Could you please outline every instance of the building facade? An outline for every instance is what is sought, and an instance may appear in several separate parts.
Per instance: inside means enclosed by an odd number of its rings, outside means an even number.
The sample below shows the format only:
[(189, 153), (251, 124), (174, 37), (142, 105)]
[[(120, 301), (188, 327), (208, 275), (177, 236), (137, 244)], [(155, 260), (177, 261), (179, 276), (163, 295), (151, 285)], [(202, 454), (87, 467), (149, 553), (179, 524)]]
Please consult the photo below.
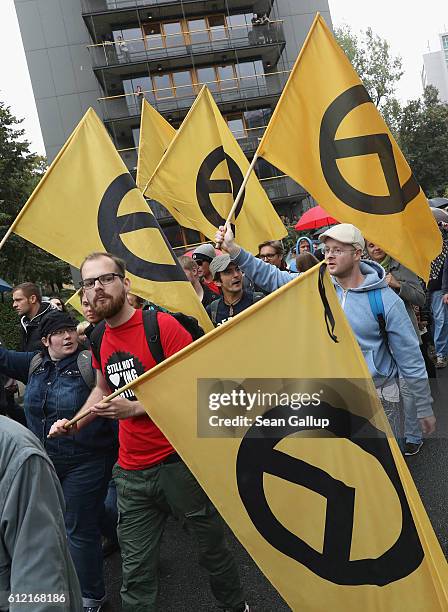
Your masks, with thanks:
[[(119, 152), (131, 172), (136, 168), (139, 135), (140, 111), (143, 95), (176, 129), (182, 121), (203, 84), (207, 84), (228, 124), (248, 158), (252, 157), (281, 93), (316, 12), (320, 11), (331, 27), (328, 0), (15, 0), (16, 7), (48, 159), (52, 160), (88, 107), (92, 106), (103, 120)], [(309, 198), (300, 186), (261, 159), (256, 166), (257, 175), (280, 215), (291, 223), (309, 204)], [(191, 244), (201, 239), (197, 232), (180, 228), (163, 207), (156, 204), (153, 209), (172, 245)]]
[(441, 51), (431, 52), (423, 55), (422, 83), (424, 88), (428, 85), (432, 85), (438, 89), (439, 93), (439, 97), (441, 101), (448, 103), (448, 31), (439, 35), (441, 48)]

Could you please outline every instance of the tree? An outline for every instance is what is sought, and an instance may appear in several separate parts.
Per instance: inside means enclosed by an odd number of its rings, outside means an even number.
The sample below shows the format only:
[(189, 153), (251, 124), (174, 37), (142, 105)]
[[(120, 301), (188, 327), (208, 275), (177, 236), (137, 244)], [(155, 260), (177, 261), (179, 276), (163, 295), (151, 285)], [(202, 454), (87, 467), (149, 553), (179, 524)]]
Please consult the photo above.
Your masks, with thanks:
[[(4, 236), (13, 221), (44, 173), (46, 166), (46, 159), (37, 155), (29, 152), (29, 144), (24, 138), (24, 130), (19, 127), (22, 121), (13, 116), (9, 108), (4, 103), (0, 102), (0, 237)], [(68, 265), (16, 235), (12, 234), (8, 239), (0, 252), (0, 276), (5, 276), (9, 283), (15, 284), (27, 280), (47, 284), (53, 289), (57, 287), (60, 291), (64, 282), (70, 281), (70, 271)]]
[(439, 101), (437, 89), (427, 85), (422, 98), (409, 101), (402, 111), (398, 129), (398, 136), (401, 148), (417, 180), (428, 197), (442, 197), (448, 193), (448, 105)]
[(335, 37), (363, 82), (374, 104), (380, 109), (387, 109), (390, 105), (395, 106), (396, 102), (394, 96), (397, 84), (403, 74), (401, 57), (392, 55), (388, 42), (372, 32), (371, 27), (361, 34), (361, 38), (354, 34), (348, 25), (344, 25), (335, 29)]

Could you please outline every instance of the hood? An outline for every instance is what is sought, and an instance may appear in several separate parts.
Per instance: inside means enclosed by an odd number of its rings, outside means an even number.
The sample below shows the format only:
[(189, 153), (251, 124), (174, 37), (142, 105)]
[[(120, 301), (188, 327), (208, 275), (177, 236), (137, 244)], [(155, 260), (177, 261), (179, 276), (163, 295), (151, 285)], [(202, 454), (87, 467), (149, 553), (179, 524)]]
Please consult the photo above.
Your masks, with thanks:
[(52, 309), (51, 304), (45, 302), (41, 304), (38, 312), (32, 319), (28, 319), (27, 315), (23, 315), (20, 320), (22, 327), (26, 330), (28, 326), (32, 323), (37, 326), (40, 322), (40, 317), (45, 314)]
[[(361, 260), (360, 267), (361, 272), (365, 277), (363, 283), (358, 287), (349, 289), (350, 291), (357, 292), (364, 292), (376, 289), (384, 288), (388, 286), (385, 279), (386, 273), (383, 267), (376, 262), (368, 260)], [(335, 284), (338, 284), (335, 278), (333, 279)]]
[(310, 247), (310, 251), (313, 255), (314, 251), (314, 248), (313, 241), (309, 238), (307, 236), (303, 236), (299, 238), (298, 239), (296, 243), (296, 254), (299, 254), (299, 243), (304, 240), (307, 241)]

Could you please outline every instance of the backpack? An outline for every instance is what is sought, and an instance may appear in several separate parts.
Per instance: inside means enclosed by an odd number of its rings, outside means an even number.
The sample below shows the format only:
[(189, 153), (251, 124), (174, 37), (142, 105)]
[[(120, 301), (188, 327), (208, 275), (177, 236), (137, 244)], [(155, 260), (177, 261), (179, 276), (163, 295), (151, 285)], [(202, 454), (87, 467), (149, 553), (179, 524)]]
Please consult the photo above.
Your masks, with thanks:
[(381, 289), (374, 289), (376, 290), (368, 291), (367, 293), (371, 310), (374, 316), (378, 322), (381, 336), (388, 350), (389, 350), (388, 333), (387, 335), (386, 325), (384, 305), (382, 298)]
[[(149, 349), (156, 363), (161, 363), (165, 358), (160, 337), (160, 333), (156, 310), (142, 310), (143, 325)], [(167, 313), (175, 319), (189, 332), (192, 337), (193, 341), (204, 335), (204, 330), (199, 326), (198, 322), (194, 317), (178, 312), (176, 313)], [(102, 340), (107, 323), (103, 320), (95, 326), (89, 338), (92, 352), (101, 368), (101, 359), (100, 352)]]
[[(220, 298), (216, 299), (210, 304), (210, 317), (213, 324), (216, 328), (217, 323), (216, 322), (219, 302), (220, 303), (223, 298)], [(265, 297), (265, 294), (260, 292), (252, 292), (253, 299), (252, 304), (253, 304)]]
[[(81, 350), (77, 357), (77, 365), (82, 378), (89, 389), (93, 389), (96, 384), (96, 376), (95, 371), (92, 365), (91, 353), (87, 350)], [(42, 353), (40, 352), (33, 356), (30, 362), (28, 374), (28, 380), (42, 363), (44, 358)]]

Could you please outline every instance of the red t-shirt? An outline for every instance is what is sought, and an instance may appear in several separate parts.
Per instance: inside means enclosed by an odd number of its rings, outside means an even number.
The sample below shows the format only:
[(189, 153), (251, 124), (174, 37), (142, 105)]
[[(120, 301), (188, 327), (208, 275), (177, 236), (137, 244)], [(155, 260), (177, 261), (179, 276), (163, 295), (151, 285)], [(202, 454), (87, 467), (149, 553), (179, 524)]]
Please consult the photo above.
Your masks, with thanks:
[[(106, 325), (101, 345), (101, 358), (102, 372), (111, 391), (116, 390), (139, 376), (156, 365), (155, 361), (148, 347), (142, 317), (142, 310), (137, 310), (125, 324), (112, 328)], [(158, 463), (174, 452), (173, 447), (147, 414), (119, 420), (119, 452), (118, 463), (123, 469), (132, 470), (144, 469)], [(167, 313), (159, 312), (157, 316), (159, 325), (161, 342), (165, 356), (169, 357), (192, 342), (192, 338), (182, 325)], [(127, 390), (121, 395), (132, 401), (137, 399), (132, 390)], [(92, 355), (92, 364), (96, 369), (100, 369), (100, 365)]]

